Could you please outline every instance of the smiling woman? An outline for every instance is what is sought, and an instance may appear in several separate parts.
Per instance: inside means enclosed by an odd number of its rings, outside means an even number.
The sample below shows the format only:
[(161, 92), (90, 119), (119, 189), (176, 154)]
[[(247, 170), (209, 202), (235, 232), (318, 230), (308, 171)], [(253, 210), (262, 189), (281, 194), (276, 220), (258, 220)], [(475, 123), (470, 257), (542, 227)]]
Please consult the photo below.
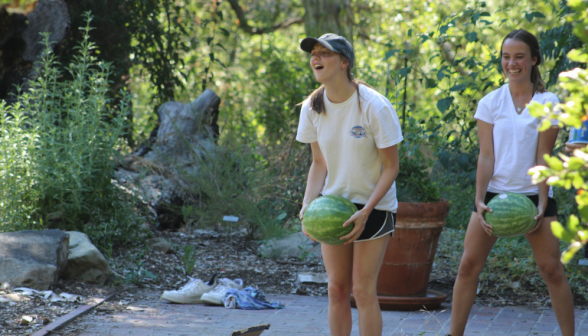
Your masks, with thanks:
[[(359, 210), (343, 223), (343, 227), (352, 226), (351, 232), (341, 237), (331, 237), (345, 242), (340, 245), (321, 244), (321, 250), (329, 280), (328, 289), (329, 303), (328, 316), (331, 335), (350, 335), (352, 326), (350, 296), (352, 290), (359, 313), (359, 327), (361, 335), (382, 335), (382, 318), (376, 294), (377, 278), (389, 237), (393, 234), (398, 203), (396, 196), (395, 182), (399, 169), (397, 144), (403, 140), (398, 117), (389, 100), (365, 84), (354, 79), (351, 72), (355, 61), (353, 47), (344, 37), (333, 34), (326, 34), (317, 39), (309, 37), (302, 41), (300, 47), (311, 55), (310, 64), (316, 80), (322, 84), (302, 105), (297, 140), (311, 145), (313, 160), (309, 171), (303, 205), (300, 214), (301, 220), (310, 203), (321, 194), (339, 196), (353, 202)], [(306, 235), (304, 220), (301, 228)]]
[(494, 196), (502, 197), (506, 193), (513, 193), (528, 197), (537, 209), (536, 226), (526, 234), (539, 270), (549, 290), (552, 305), (563, 336), (574, 336), (574, 315), (572, 293), (559, 256), (559, 242), (551, 233), (550, 222), (557, 220), (557, 206), (551, 188), (544, 182), (534, 185), (526, 171), (537, 165), (546, 165), (544, 155), (552, 152), (558, 132), (557, 122), (549, 129), (540, 133), (536, 130), (541, 120), (530, 115), (526, 105), (534, 100), (541, 104), (560, 102), (554, 94), (546, 91), (538, 66), (542, 61), (538, 42), (534, 35), (524, 30), (514, 30), (504, 38), (500, 52), (503, 71), (508, 83), (490, 93), (480, 100), (474, 117), (477, 121), (480, 148), (477, 168), (475, 200), (464, 243), (464, 250), (454, 288), (450, 331), (452, 336), (463, 335), (471, 308), (475, 300), (479, 278), (491, 250), (498, 238), (493, 233), (493, 227), (486, 222), (484, 214), (493, 210), (487, 205)]
[[(325, 106), (323, 97), (325, 93), (325, 83), (334, 82), (348, 84), (347, 91), (343, 90), (331, 90), (331, 102), (338, 103), (345, 101), (354, 90), (360, 96), (359, 85), (361, 84), (371, 88), (368, 84), (360, 80), (354, 79), (352, 72), (355, 62), (355, 58), (353, 48), (350, 43), (341, 36), (334, 34), (325, 34), (318, 39), (312, 38), (306, 38), (301, 43), (301, 48), (305, 51), (311, 54), (310, 64), (316, 80), (323, 84), (310, 95), (312, 109), (319, 114), (325, 112)], [(361, 96), (358, 101), (361, 112)], [(337, 91), (341, 91), (342, 96), (338, 98), (339, 92)]]
[[(326, 48), (322, 44), (318, 43), (312, 48), (311, 55), (310, 64), (313, 70), (314, 75), (317, 80), (322, 83), (337, 74), (337, 68), (333, 66), (336, 61), (334, 57), (340, 58), (341, 62), (345, 58), (340, 54), (332, 51)], [(325, 68), (325, 63), (327, 66), (327, 70), (322, 72)]]

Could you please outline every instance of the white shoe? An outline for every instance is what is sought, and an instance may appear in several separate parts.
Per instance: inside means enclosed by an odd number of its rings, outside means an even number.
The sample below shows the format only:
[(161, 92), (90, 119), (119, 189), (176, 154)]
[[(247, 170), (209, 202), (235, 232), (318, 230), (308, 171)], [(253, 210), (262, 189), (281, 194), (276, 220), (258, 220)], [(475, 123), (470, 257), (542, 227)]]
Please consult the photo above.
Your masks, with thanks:
[(211, 285), (208, 285), (200, 279), (197, 279), (189, 277), (191, 280), (185, 285), (178, 290), (164, 291), (162, 298), (169, 301), (176, 303), (185, 303), (183, 304), (192, 303), (202, 303), (201, 298), (202, 295), (211, 291), (216, 287), (218, 283), (215, 278), (215, 282)]
[(225, 295), (229, 288), (233, 288), (239, 290), (243, 288), (243, 283), (242, 279), (237, 279), (233, 280), (226, 278), (221, 278), (218, 285), (211, 291), (203, 294), (201, 297), (202, 302), (215, 305), (223, 305), (223, 300)]

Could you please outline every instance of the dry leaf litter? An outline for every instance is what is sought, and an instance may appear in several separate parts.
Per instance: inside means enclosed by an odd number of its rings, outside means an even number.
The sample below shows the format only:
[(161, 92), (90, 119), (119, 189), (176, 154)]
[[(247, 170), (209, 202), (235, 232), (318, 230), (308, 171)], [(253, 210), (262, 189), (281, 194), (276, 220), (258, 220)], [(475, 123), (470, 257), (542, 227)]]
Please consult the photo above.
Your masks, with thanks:
[[(300, 283), (298, 274), (320, 274), (325, 272), (322, 260), (312, 255), (303, 260), (295, 258), (273, 260), (258, 255), (259, 242), (247, 239), (242, 231), (229, 233), (215, 230), (196, 230), (190, 233), (178, 232), (155, 232), (154, 236), (163, 238), (171, 243), (172, 249), (167, 253), (153, 251), (147, 246), (117, 249), (109, 261), (113, 272), (112, 280), (104, 287), (60, 280), (52, 289), (55, 294), (67, 293), (81, 296), (77, 300), (52, 302), (39, 293), (28, 296), (24, 296), (13, 290), (0, 290), (0, 324), (1, 335), (28, 335), (84, 304), (95, 304), (97, 298), (106, 298), (111, 294), (121, 290), (115, 297), (102, 303), (90, 314), (107, 315), (127, 309), (128, 305), (154, 293), (177, 289), (188, 281), (183, 260), (185, 246), (193, 246), (195, 263), (189, 276), (207, 281), (216, 271), (219, 277), (242, 278), (245, 286), (254, 286), (269, 294), (292, 294), (316, 296), (326, 296), (328, 286), (324, 283)], [(531, 307), (550, 309), (550, 302), (546, 293), (534, 292), (523, 283), (506, 289), (481, 286), (476, 303), (490, 306), (523, 305)], [(446, 254), (453, 253), (440, 248), (434, 265), (428, 288), (447, 293), (449, 303), (457, 270), (452, 267), (450, 259), (456, 257)], [(73, 323), (56, 334), (63, 335), (77, 335), (81, 330)]]

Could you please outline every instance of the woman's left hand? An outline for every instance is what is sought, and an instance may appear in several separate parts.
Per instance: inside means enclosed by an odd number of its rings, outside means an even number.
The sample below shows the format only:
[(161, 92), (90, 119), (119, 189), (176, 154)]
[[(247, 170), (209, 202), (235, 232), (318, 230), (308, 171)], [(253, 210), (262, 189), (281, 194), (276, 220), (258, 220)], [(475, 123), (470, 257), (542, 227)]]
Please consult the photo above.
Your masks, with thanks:
[(352, 223), (355, 223), (353, 230), (348, 234), (340, 238), (346, 241), (344, 245), (353, 243), (360, 236), (364, 229), (368, 218), (370, 214), (363, 211), (364, 210), (359, 210), (348, 219), (343, 225), (344, 228)]
[(537, 205), (538, 213), (534, 218), (537, 222), (534, 228), (533, 228), (526, 234), (527, 236), (538, 230), (542, 223), (546, 207), (541, 204)]

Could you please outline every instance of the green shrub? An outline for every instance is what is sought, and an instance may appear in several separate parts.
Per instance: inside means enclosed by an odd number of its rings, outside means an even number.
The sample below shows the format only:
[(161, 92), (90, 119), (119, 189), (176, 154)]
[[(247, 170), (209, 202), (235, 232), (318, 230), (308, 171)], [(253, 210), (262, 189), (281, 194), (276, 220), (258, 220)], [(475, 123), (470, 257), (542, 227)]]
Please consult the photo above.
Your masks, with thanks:
[(453, 183), (440, 183), (440, 190), (441, 198), (447, 199), (450, 206), (448, 216), (446, 217), (447, 227), (455, 229), (466, 229), (471, 216), (475, 195), (475, 185), (467, 181), (465, 182), (459, 180), (456, 176), (452, 176), (452, 179), (446, 181), (453, 181)]
[(427, 158), (423, 152), (421, 146), (427, 142), (429, 134), (416, 124), (415, 120), (411, 118), (407, 118), (407, 122), (403, 129), (404, 140), (398, 146), (400, 170), (396, 180), (397, 194), (398, 200), (402, 202), (435, 202), (440, 200), (438, 185), (430, 179), (429, 169), (433, 164), (432, 158)]
[[(258, 143), (248, 145), (242, 143), (242, 139), (226, 135), (219, 146), (212, 150), (204, 152), (204, 156), (195, 167), (176, 167), (189, 195), (196, 195), (193, 204), (185, 205), (184, 208), (193, 207), (190, 213), (194, 213), (197, 218), (195, 222), (199, 226), (224, 225), (246, 228), (249, 235), (258, 238), (276, 237), (284, 234), (295, 223), (306, 181), (307, 159), (302, 145), (290, 141), (279, 148), (273, 149), (267, 148)], [(239, 217), (238, 223), (223, 222), (224, 215), (233, 215)]]
[(0, 192), (0, 231), (9, 231), (53, 227), (68, 230), (84, 231), (88, 222), (95, 226), (90, 232), (96, 232), (96, 227), (109, 226), (118, 233), (111, 231), (105, 235), (113, 235), (111, 242), (125, 240), (139, 222), (113, 185), (111, 181), (124, 134), (129, 97), (123, 97), (118, 113), (109, 110), (109, 64), (99, 63), (93, 55), (94, 45), (89, 41), (90, 19), (88, 14), (85, 37), (73, 62), (65, 70), (56, 62), (49, 46), (48, 35), (44, 35), (46, 48), (42, 61), (37, 64), (39, 76), (29, 83), (30, 89), (18, 96), (18, 102), (10, 106), (0, 103), (0, 179), (3, 183)]
[[(480, 288), (486, 294), (499, 296), (503, 293), (513, 290), (517, 293), (528, 296), (538, 294), (542, 296), (548, 296), (547, 288), (541, 276), (535, 263), (530, 245), (524, 236), (519, 237), (499, 239), (493, 248), (488, 258), (483, 271), (480, 276)], [(455, 280), (457, 273), (463, 250), (463, 244), (465, 236), (465, 230), (455, 230), (447, 227), (441, 235), (435, 260), (438, 265), (449, 270), (449, 276)], [(574, 261), (565, 266), (565, 271), (570, 283), (576, 302), (588, 300), (588, 272), (581, 266), (577, 266), (577, 259), (581, 258), (577, 255)], [(565, 250), (565, 244), (560, 242), (560, 250)], [(513, 286), (518, 280), (520, 287)]]
[[(34, 157), (30, 154), (34, 152), (38, 139), (36, 132), (29, 119), (23, 112), (19, 103), (7, 108), (4, 101), (0, 101), (0, 178), (2, 185), (0, 189), (0, 231), (17, 230), (22, 224), (23, 229), (30, 226), (24, 224), (34, 222), (31, 218), (36, 209), (36, 203), (41, 195), (37, 183), (37, 173), (34, 166)], [(6, 114), (10, 112), (10, 117)]]
[[(573, 214), (571, 209), (565, 208), (569, 216), (565, 227), (565, 221), (550, 223), (553, 234), (570, 245), (562, 255), (562, 262), (568, 263), (581, 248), (588, 243), (588, 200), (588, 184), (585, 180), (588, 176), (588, 151), (586, 147), (582, 149), (576, 149), (569, 157), (562, 154), (555, 156), (544, 155), (547, 166), (537, 166), (529, 170), (534, 183), (539, 183), (544, 181), (551, 186), (568, 190), (578, 189), (575, 199), (577, 206), (577, 215)], [(548, 103), (544, 105), (534, 102), (529, 105), (529, 112), (532, 116), (543, 119), (539, 130), (544, 131), (550, 127), (552, 120), (558, 120), (560, 126), (571, 126), (580, 129), (588, 117), (586, 109), (588, 98), (587, 84), (588, 80), (588, 72), (585, 68), (588, 63), (588, 48), (579, 42), (577, 48), (567, 52), (567, 58), (571, 61), (579, 63), (581, 66), (569, 71), (560, 73), (558, 77), (558, 86), (567, 93), (566, 101), (556, 104)], [(568, 4), (573, 10), (572, 14), (566, 17), (567, 23), (573, 23), (573, 33), (584, 43), (588, 43), (588, 31), (585, 27), (588, 23), (588, 1), (569, 1)], [(571, 197), (568, 191), (568, 201)]]

